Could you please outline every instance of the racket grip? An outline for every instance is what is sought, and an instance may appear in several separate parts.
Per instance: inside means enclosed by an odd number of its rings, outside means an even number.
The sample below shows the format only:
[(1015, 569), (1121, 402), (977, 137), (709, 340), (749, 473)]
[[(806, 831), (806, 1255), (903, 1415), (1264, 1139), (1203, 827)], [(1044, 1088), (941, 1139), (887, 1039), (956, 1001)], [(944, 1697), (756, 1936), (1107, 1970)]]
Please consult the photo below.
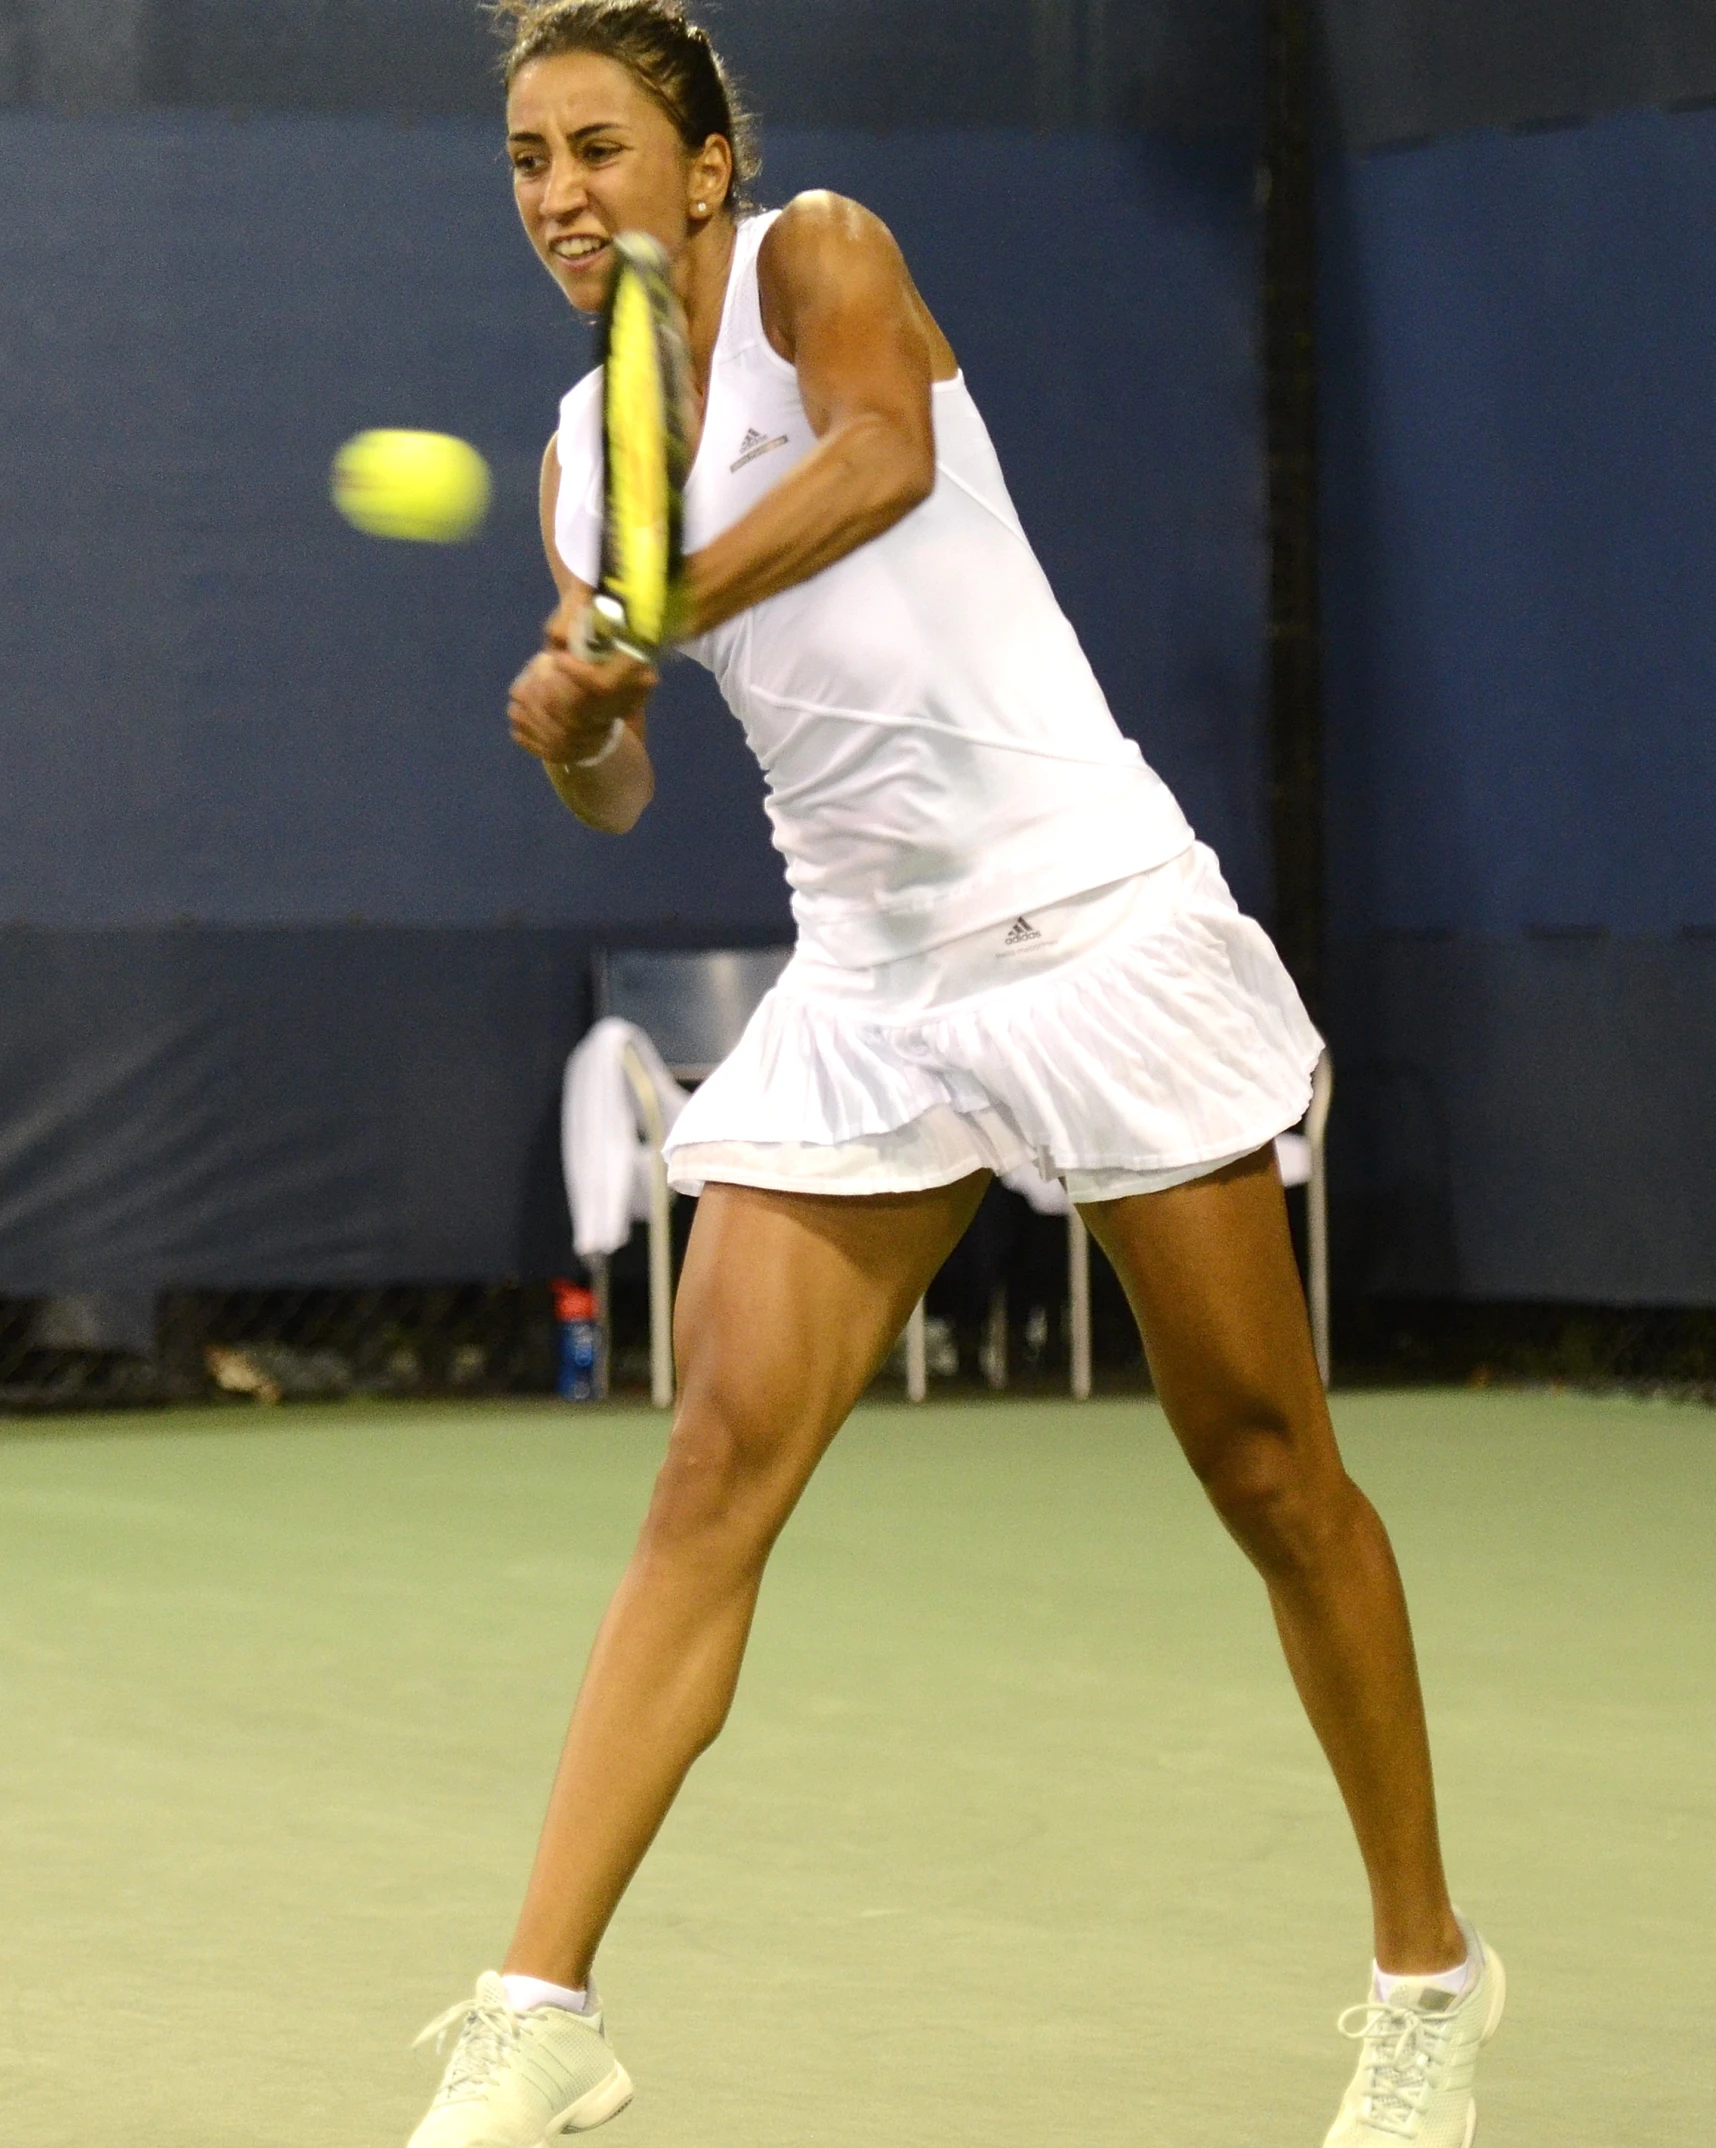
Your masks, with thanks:
[(586, 660), (597, 661), (614, 654), (624, 654), (641, 663), (653, 664), (656, 652), (644, 646), (629, 633), (625, 608), (620, 600), (600, 591), (593, 598), (584, 616), (580, 653)]
[(598, 592), (592, 598), (582, 618), (579, 654), (587, 659), (596, 660), (613, 652), (625, 624), (623, 607), (615, 598)]

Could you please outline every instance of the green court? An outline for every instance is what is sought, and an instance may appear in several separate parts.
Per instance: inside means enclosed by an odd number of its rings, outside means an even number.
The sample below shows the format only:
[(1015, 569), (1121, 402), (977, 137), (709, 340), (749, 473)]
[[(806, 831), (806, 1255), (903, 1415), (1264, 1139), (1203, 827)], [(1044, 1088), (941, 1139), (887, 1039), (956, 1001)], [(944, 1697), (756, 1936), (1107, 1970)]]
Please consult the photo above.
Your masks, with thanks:
[[(1315, 2148), (1351, 2065), (1333, 2015), (1361, 1994), (1368, 1939), (1356, 1853), (1277, 1656), (1261, 1590), (1203, 1505), (1154, 1408), (1013, 1403), (866, 1407), (843, 1436), (780, 1549), (731, 1730), (696, 1773), (604, 1950), (601, 1978), (638, 2101), (605, 2137), (621, 2148), (827, 2148), (1076, 2141), (1094, 2148)], [(627, 1551), (664, 1434), (653, 1414), (535, 1407), (226, 1412), (13, 1426), (0, 1439), (5, 1948), (0, 2094), (6, 2140), (36, 2148), (402, 2148), (436, 2077), (410, 2037), (500, 1956), (589, 1632)], [(1392, 1527), (1416, 1611), (1456, 1893), (1508, 1958), (1514, 2000), (1479, 2082), (1483, 2148), (1703, 2148), (1708, 2139), (1716, 1881), (1716, 1415), (1677, 1406), (1532, 1394), (1346, 1396), (1336, 1411), (1350, 1461)]]

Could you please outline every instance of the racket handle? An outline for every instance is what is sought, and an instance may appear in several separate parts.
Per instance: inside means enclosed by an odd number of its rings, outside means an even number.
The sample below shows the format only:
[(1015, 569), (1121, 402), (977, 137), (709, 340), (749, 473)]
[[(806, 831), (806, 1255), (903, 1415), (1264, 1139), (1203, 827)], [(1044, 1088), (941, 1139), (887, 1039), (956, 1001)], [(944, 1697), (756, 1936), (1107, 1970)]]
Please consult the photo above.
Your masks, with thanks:
[(625, 608), (620, 600), (604, 592), (597, 592), (584, 616), (580, 652), (587, 660), (597, 661), (614, 654), (625, 654), (642, 663), (651, 664), (655, 661), (654, 652), (644, 647), (628, 633)]
[(580, 654), (589, 659), (598, 659), (614, 651), (625, 623), (624, 608), (618, 600), (605, 593), (598, 592), (592, 598), (582, 618)]

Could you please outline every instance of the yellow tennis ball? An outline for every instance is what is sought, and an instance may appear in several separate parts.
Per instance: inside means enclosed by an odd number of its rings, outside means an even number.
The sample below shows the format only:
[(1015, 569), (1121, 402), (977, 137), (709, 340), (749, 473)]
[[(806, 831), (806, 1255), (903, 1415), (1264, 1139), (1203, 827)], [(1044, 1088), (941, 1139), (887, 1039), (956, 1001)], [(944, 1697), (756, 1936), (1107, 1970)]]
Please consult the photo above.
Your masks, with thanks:
[(332, 467), (332, 496), (337, 509), (354, 527), (374, 537), (449, 544), (472, 536), (484, 521), (491, 499), (491, 478), (485, 459), (472, 445), (454, 436), (424, 431), (381, 429), (362, 432), (339, 449)]

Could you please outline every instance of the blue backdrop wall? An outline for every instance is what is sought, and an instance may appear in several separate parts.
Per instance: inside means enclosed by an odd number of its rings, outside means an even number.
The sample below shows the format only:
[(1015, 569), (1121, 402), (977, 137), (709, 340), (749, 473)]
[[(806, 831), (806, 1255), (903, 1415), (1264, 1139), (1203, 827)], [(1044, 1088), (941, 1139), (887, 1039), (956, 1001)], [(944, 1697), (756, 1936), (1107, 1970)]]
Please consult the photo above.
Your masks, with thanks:
[[(0, 1290), (541, 1274), (565, 1256), (552, 1142), (558, 1065), (582, 1024), (589, 948), (605, 938), (773, 940), (789, 929), (781, 881), (738, 728), (689, 667), (669, 678), (656, 728), (662, 789), (641, 831), (618, 843), (579, 830), (504, 737), (504, 685), (533, 645), (550, 595), (534, 529), (535, 470), (561, 388), (587, 363), (587, 344), (516, 232), (494, 127), (466, 119), (129, 117), (1, 116), (0, 450), (10, 505), (0, 559)], [(1247, 901), (1265, 901), (1261, 719), (1262, 489), (1254, 353), (1255, 230), (1244, 150), (1111, 135), (936, 131), (883, 137), (819, 128), (770, 139), (768, 196), (823, 182), (865, 198), (894, 224), (988, 411), (1025, 519), (1127, 727), (1176, 786)], [(497, 470), (498, 510), (479, 542), (445, 550), (368, 543), (328, 509), (326, 464), (342, 437), (376, 422), (444, 428), (475, 438)]]
[(1716, 1042), (1716, 318), (1716, 113), (1624, 113), (1558, 132), (1480, 133), (1333, 165), (1325, 223), (1324, 461), (1335, 1039), (1343, 1096), (1338, 1162), (1348, 1279), (1368, 1289), (1664, 1303), (1709, 1302), (1716, 1291), (1716, 1120), (1708, 1099)]

